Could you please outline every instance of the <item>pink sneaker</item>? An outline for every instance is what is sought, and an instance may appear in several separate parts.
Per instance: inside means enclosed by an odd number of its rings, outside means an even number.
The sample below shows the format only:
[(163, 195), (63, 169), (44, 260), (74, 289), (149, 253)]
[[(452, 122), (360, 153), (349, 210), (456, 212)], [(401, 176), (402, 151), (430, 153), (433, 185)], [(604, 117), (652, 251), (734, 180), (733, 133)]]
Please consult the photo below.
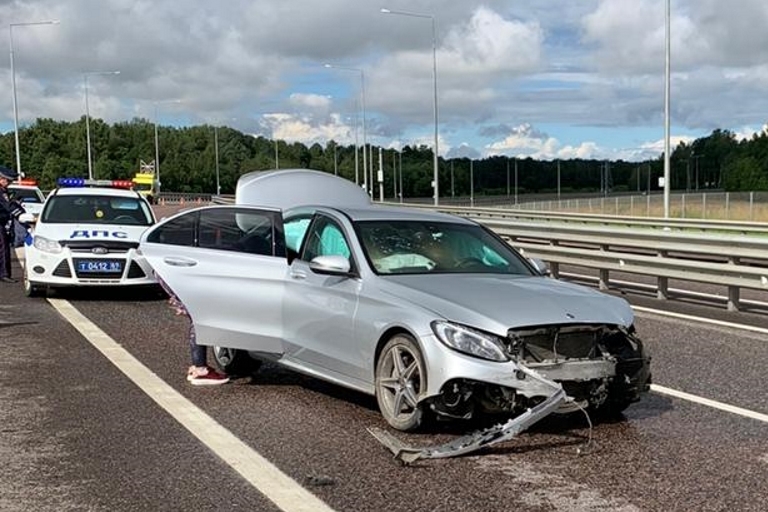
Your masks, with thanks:
[(225, 384), (229, 382), (229, 377), (216, 371), (208, 366), (204, 368), (191, 368), (187, 375), (187, 379), (192, 385), (199, 386), (205, 386)]

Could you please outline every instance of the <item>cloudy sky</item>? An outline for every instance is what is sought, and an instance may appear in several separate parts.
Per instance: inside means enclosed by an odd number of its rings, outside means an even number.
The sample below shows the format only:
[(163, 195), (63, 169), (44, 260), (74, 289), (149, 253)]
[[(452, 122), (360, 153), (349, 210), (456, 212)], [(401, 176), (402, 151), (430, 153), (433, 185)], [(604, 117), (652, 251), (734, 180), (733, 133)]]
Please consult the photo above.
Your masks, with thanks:
[[(215, 124), (289, 141), (363, 143), (362, 112), (367, 141), (390, 148), (415, 143), (434, 144), (433, 32), (430, 18), (381, 13), (381, 7), (435, 17), (440, 152), (441, 156), (530, 156), (547, 159), (579, 157), (636, 160), (661, 154), (664, 134), (665, 0), (375, 0), (0, 0), (0, 15), (13, 48), (19, 121), (23, 126), (40, 117), (71, 121), (85, 116), (86, 77), (90, 116), (112, 123), (141, 117), (167, 125)], [(748, 137), (768, 122), (768, 5), (764, 0), (672, 0), (671, 31), (672, 70), (671, 117), (673, 143), (706, 135), (718, 127)], [(13, 131), (13, 100), (10, 58), (0, 63), (0, 131)], [(15, 25), (57, 19), (57, 25)], [(92, 73), (120, 70), (118, 75)]]

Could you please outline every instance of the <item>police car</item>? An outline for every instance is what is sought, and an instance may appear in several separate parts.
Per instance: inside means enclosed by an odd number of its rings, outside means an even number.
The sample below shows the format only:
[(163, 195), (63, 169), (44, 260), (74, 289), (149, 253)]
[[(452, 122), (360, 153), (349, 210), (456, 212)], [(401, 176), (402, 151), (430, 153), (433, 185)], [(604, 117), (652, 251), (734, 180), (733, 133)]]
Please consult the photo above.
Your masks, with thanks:
[(31, 235), (25, 241), (24, 289), (27, 296), (43, 295), (49, 288), (77, 286), (118, 286), (157, 285), (151, 267), (137, 251), (141, 234), (156, 220), (149, 204), (140, 194), (130, 189), (132, 182), (119, 180), (87, 180), (79, 178), (59, 179), (59, 186), (49, 194)]
[(44, 195), (37, 185), (36, 180), (30, 179), (23, 179), (18, 182), (11, 183), (8, 187), (9, 192), (12, 198), (20, 202), (24, 208), (26, 212), (32, 214), (36, 218), (40, 215), (45, 198)]

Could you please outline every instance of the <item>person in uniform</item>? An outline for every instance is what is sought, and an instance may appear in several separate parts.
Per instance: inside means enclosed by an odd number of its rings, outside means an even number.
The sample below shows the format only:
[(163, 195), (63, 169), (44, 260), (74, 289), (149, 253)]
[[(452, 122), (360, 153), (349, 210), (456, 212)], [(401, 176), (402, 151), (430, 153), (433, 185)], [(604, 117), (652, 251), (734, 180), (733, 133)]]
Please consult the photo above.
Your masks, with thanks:
[(0, 167), (0, 282), (7, 283), (14, 283), (18, 281), (11, 277), (11, 250), (14, 244), (14, 220), (18, 221), (19, 216), (25, 212), (24, 208), (18, 201), (11, 199), (8, 189), (9, 184), (15, 180), (18, 176), (16, 172), (8, 168)]

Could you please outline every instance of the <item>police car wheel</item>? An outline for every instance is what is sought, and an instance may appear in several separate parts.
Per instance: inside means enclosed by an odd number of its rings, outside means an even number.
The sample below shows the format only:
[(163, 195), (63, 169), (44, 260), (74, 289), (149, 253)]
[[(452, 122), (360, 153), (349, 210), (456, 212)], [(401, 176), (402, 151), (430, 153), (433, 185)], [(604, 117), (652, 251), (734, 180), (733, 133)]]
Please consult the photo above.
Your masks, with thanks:
[(45, 288), (35, 284), (28, 279), (27, 273), (25, 270), (23, 280), (23, 284), (24, 292), (27, 297), (36, 297), (44, 295)]
[(257, 371), (261, 365), (260, 361), (254, 360), (246, 351), (213, 345), (212, 350), (215, 363), (220, 369), (229, 375), (249, 375)]

